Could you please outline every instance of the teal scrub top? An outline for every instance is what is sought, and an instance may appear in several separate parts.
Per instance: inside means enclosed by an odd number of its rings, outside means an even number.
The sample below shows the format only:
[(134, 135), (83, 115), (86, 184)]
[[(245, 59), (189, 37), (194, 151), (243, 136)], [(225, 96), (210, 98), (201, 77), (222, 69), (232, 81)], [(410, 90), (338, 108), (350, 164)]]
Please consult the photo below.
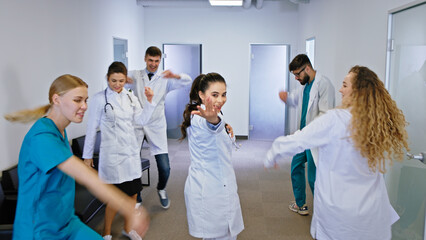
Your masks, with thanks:
[(32, 127), (26, 135), (22, 144), (19, 157), (18, 170), (19, 181), (18, 196), (18, 200), (13, 232), (13, 239), (69, 239), (73, 231), (73, 226), (79, 226), (81, 222), (74, 213), (75, 181), (56, 167), (58, 165), (68, 159), (73, 155), (68, 141), (66, 131), (64, 133), (65, 137), (63, 137), (53, 121), (47, 118), (40, 118)]
[(311, 83), (307, 82), (303, 92), (303, 96), (302, 109), (301, 118), (300, 129), (303, 129), (306, 125), (306, 117), (308, 108), (310, 92), (315, 79), (313, 79), (313, 81)]

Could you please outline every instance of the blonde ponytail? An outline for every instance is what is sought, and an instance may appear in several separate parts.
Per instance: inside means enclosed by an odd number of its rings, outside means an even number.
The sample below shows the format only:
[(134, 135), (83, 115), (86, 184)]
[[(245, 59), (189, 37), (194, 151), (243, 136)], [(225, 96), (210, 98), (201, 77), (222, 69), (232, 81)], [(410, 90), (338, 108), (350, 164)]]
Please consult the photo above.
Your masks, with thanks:
[(33, 109), (27, 109), (4, 115), (5, 119), (11, 122), (16, 122), (27, 123), (39, 119), (47, 114), (52, 104), (52, 98), (55, 93), (61, 96), (67, 92), (75, 88), (80, 87), (88, 87), (88, 85), (81, 79), (75, 76), (69, 74), (65, 74), (60, 76), (54, 80), (50, 87), (49, 94), (49, 104)]
[(26, 123), (34, 121), (46, 115), (46, 114), (49, 110), (51, 105), (49, 104), (33, 109), (27, 109), (4, 115), (4, 118), (8, 121), (13, 122), (17, 122)]

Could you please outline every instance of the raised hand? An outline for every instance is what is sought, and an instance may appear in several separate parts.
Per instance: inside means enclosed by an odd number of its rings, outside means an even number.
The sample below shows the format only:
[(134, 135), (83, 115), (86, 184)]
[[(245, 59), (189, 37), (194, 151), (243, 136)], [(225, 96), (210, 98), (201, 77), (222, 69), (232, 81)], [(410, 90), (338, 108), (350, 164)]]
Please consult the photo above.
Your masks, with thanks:
[(145, 92), (144, 92), (146, 97), (147, 97), (148, 102), (152, 103), (150, 102), (152, 102), (152, 97), (153, 99), (154, 94), (153, 90), (149, 87), (145, 87)]
[(198, 111), (196, 110), (192, 111), (191, 114), (199, 115), (200, 116), (206, 119), (209, 123), (214, 124), (215, 124), (219, 123), (220, 119), (218, 116), (218, 111), (220, 111), (216, 108), (214, 108), (213, 103), (210, 97), (207, 97), (206, 101), (205, 102), (205, 108), (204, 110), (201, 106), (197, 106)]
[(175, 74), (169, 70), (167, 70), (163, 72), (162, 75), (163, 78), (171, 78), (180, 79), (180, 75)]

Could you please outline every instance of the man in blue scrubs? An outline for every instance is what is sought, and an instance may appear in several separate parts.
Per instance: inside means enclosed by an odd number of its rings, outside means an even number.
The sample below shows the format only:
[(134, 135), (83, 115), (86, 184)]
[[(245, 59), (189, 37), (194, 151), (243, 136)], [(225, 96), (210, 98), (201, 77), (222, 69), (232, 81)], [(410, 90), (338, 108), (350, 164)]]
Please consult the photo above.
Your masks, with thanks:
[[(293, 73), (296, 79), (302, 85), (293, 92), (280, 92), (280, 98), (290, 107), (297, 107), (300, 114), (300, 119), (298, 119), (298, 129), (302, 129), (316, 117), (335, 107), (335, 90), (330, 80), (315, 70), (306, 54), (298, 54), (289, 65), (289, 71)], [(307, 149), (293, 157), (291, 165), (291, 175), (293, 191), (296, 200), (290, 203), (289, 209), (301, 215), (308, 215), (309, 213), (306, 203), (306, 192), (305, 165), (307, 161), (308, 173), (308, 180), (312, 193), (314, 193), (314, 187), (316, 168), (311, 150)]]

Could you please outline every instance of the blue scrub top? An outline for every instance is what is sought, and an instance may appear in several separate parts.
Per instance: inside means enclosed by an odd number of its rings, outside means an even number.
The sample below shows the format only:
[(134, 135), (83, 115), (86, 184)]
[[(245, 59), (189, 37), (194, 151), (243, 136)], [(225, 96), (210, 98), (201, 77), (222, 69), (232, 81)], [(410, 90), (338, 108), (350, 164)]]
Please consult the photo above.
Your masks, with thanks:
[(66, 132), (66, 130), (63, 137), (53, 121), (47, 118), (40, 118), (32, 127), (26, 135), (22, 144), (19, 157), (18, 170), (19, 181), (18, 200), (13, 233), (13, 239), (68, 239), (72, 234), (72, 226), (76, 226), (80, 220), (74, 215), (75, 181), (56, 167), (58, 165), (68, 159), (73, 155), (71, 151)]

